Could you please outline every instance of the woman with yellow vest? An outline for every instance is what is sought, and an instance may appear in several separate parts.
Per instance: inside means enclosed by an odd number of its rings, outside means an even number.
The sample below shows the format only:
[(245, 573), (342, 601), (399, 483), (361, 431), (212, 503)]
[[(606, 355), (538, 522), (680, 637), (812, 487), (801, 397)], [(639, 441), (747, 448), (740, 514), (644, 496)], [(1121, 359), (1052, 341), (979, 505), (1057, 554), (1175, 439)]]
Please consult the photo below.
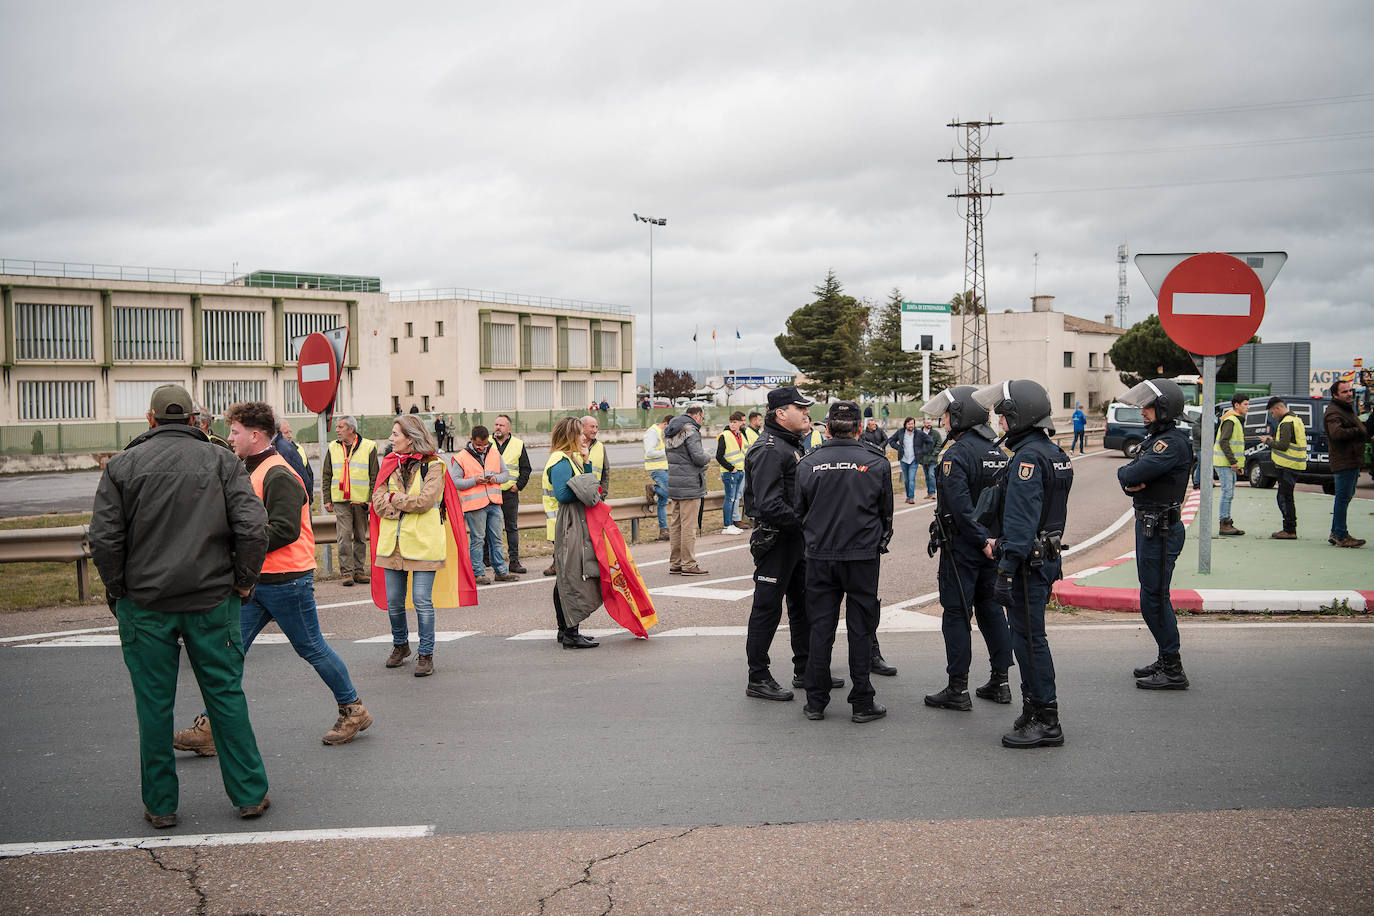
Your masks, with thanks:
[(1246, 532), (1235, 527), (1231, 514), (1231, 510), (1236, 480), (1243, 471), (1244, 451), (1244, 419), (1249, 407), (1249, 396), (1242, 394), (1233, 394), (1230, 407), (1220, 418), (1214, 443), (1212, 466), (1215, 470), (1221, 486), (1221, 494), (1219, 511), (1220, 521), (1219, 534), (1223, 536), (1242, 536)]
[(1272, 539), (1297, 540), (1296, 527), (1297, 523), (1294, 490), (1297, 472), (1306, 469), (1307, 455), (1306, 429), (1301, 419), (1290, 412), (1284, 400), (1278, 396), (1269, 398), (1266, 409), (1277, 423), (1277, 436), (1261, 436), (1261, 442), (1269, 446), (1272, 461), (1278, 474), (1277, 504), (1282, 517), (1282, 529), (1270, 535)]
[(546, 536), (554, 545), (554, 565), (556, 578), (553, 599), (558, 628), (558, 642), (568, 649), (596, 648), (599, 642), (578, 633), (579, 624), (601, 605), (600, 568), (591, 546), (589, 531), (581, 502), (568, 484), (577, 475), (596, 473), (583, 447), (581, 420), (566, 416), (556, 423), (552, 435), (549, 455), (542, 475), (543, 499), (546, 517)]
[(724, 486), (723, 519), (722, 533), (729, 535), (744, 534), (743, 530), (733, 524), (739, 513), (739, 503), (744, 476), (744, 456), (749, 444), (741, 430), (746, 416), (742, 412), (736, 411), (730, 415), (728, 427), (718, 437), (715, 459), (722, 469), (721, 478)]
[(330, 442), (322, 473), (323, 479), (324, 509), (336, 515), (337, 543), (343, 586), (369, 583), (370, 555), (368, 543), (369, 513), (372, 491), (379, 469), (379, 461), (375, 442), (359, 434), (356, 421), (352, 416), (342, 415), (335, 418), (336, 440)]
[[(435, 594), (452, 595), (456, 590), (460, 607), (476, 604), (475, 582), (465, 564), (453, 561), (458, 555), (456, 530), (462, 527), (459, 501), (433, 439), (418, 415), (397, 416), (390, 438), (393, 450), (382, 461), (372, 499), (371, 527), (374, 568), (381, 571), (382, 589), (373, 579), (373, 602), (386, 607), (391, 623), (393, 648), (385, 667), (398, 668), (411, 653), (406, 616), (407, 592), (415, 608), (419, 638), (415, 677), (434, 674)], [(436, 584), (436, 574), (443, 574), (442, 588)], [(450, 597), (440, 602), (452, 606)]]

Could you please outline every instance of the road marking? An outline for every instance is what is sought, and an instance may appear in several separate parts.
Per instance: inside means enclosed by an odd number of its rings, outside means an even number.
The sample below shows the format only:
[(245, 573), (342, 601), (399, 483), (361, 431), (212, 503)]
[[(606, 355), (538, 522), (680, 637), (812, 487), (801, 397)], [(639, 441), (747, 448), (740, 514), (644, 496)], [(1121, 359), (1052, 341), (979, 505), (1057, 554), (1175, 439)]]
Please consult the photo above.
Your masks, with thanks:
[(33, 634), (0, 638), (0, 643), (20, 642), (82, 634), (116, 631), (117, 626), (112, 626)]
[[(91, 634), (70, 636), (19, 646), (19, 648), (52, 647), (107, 647), (121, 645), (118, 634)], [(254, 644), (289, 644), (289, 639), (282, 633), (263, 633), (254, 639)], [(327, 638), (336, 635), (331, 633), (325, 633), (321, 635)]]
[(744, 575), (707, 580), (699, 582), (688, 582), (650, 589), (648, 594), (684, 598), (697, 598), (715, 600), (736, 601), (753, 596), (754, 590), (752, 586), (748, 590), (711, 588), (714, 584), (747, 580), (752, 581), (753, 575)]
[(170, 835), (75, 841), (56, 841), (6, 844), (0, 845), (0, 859), (32, 855), (128, 849), (145, 850), (172, 847), (224, 846), (290, 842), (313, 842), (335, 840), (420, 838), (434, 835), (435, 825), (422, 825), (243, 832), (237, 833)]
[(1134, 517), (1134, 508), (1125, 511), (1112, 525), (1086, 540), (1063, 551), (1064, 557), (1088, 548), (1113, 535)]
[[(507, 637), (506, 640), (550, 640), (556, 638), (557, 630), (533, 630)], [(632, 636), (629, 631), (621, 628), (607, 629), (586, 629), (578, 628), (581, 635), (597, 638), (604, 638), (622, 633)]]
[[(436, 631), (433, 638), (437, 642), (449, 642), (475, 635), (480, 635), (480, 631)], [(394, 639), (390, 633), (385, 635), (353, 640), (356, 643), (390, 643)]]

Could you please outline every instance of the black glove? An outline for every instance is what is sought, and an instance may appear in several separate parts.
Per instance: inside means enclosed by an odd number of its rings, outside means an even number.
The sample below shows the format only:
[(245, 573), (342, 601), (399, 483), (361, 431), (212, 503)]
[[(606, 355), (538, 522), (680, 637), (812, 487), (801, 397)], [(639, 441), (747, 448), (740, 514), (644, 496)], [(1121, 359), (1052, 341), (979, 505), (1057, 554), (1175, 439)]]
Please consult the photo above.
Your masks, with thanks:
[(879, 551), (880, 555), (889, 553), (889, 545), (893, 535), (893, 530), (887, 530), (880, 540), (879, 547)]
[(998, 569), (994, 591), (994, 599), (1005, 608), (1009, 608), (1013, 603), (1013, 576), (1009, 573)]

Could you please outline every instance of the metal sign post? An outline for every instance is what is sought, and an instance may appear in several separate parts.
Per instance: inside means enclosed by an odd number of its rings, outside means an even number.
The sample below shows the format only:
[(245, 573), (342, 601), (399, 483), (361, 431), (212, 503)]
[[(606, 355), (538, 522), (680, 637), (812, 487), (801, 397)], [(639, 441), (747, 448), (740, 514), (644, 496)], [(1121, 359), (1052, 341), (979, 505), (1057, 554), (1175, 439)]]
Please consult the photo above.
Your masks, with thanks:
[(1201, 523), (1198, 528), (1206, 533), (1199, 536), (1198, 571), (1203, 574), (1210, 574), (1212, 501), (1213, 501), (1211, 445), (1215, 437), (1215, 397), (1217, 358), (1214, 354), (1203, 356), (1201, 419), (1202, 427), (1198, 456), (1200, 493), (1199, 516)]

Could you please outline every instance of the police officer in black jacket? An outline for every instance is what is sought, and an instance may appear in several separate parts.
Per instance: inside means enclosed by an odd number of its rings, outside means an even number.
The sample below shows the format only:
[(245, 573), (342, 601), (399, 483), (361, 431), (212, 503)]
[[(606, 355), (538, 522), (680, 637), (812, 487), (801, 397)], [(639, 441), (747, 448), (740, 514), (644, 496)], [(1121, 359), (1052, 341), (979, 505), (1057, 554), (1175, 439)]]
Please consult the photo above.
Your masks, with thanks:
[(809, 432), (812, 424), (808, 408), (815, 403), (792, 386), (772, 390), (768, 396), (768, 409), (760, 437), (745, 454), (745, 514), (756, 522), (750, 537), (750, 548), (755, 560), (754, 594), (745, 649), (749, 668), (746, 696), (788, 702), (795, 694), (777, 684), (770, 671), (769, 649), (780, 621), (784, 595), (787, 603), (795, 687), (806, 669), (811, 631), (807, 620), (804, 548), (795, 491), (796, 467), (802, 455), (801, 437)]
[(862, 416), (855, 402), (832, 403), (828, 415), (829, 437), (800, 461), (796, 473), (797, 507), (801, 516), (806, 558), (807, 610), (810, 623), (810, 656), (805, 677), (807, 702), (803, 712), (809, 720), (823, 719), (832, 685), (830, 664), (841, 599), (845, 600), (852, 687), (848, 697), (854, 723), (870, 722), (886, 716), (886, 708), (875, 703), (870, 677), (873, 642), (879, 618), (879, 555), (886, 552), (892, 533), (893, 501), (891, 464), (877, 448), (858, 441)]
[(1141, 613), (1159, 648), (1156, 662), (1133, 670), (1138, 688), (1184, 690), (1190, 685), (1181, 663), (1179, 636), (1175, 613), (1170, 600), (1170, 586), (1174, 567), (1185, 543), (1185, 528), (1180, 519), (1180, 506), (1185, 495), (1194, 455), (1189, 433), (1177, 427), (1176, 422), (1183, 414), (1184, 396), (1178, 384), (1163, 378), (1143, 381), (1118, 399), (1123, 403), (1140, 407), (1149, 433), (1133, 460), (1117, 470), (1122, 489), (1132, 497), (1135, 510), (1135, 542)]
[[(994, 596), (1006, 609), (1014, 651), (1020, 668), (1023, 708), (1011, 731), (1002, 737), (1002, 745), (1011, 749), (1063, 745), (1064, 739), (1059, 719), (1054, 667), (1045, 631), (1045, 610), (1053, 583), (1062, 577), (1060, 542), (1065, 526), (1073, 472), (1069, 457), (1047, 436), (1054, 432), (1049, 396), (1043, 387), (1033, 380), (1012, 380), (978, 389), (973, 398), (981, 406), (997, 413), (1006, 432), (1004, 442), (1013, 454), (992, 488), (984, 492), (979, 516), (983, 525), (998, 525), (996, 551), (989, 546), (984, 555), (998, 558)], [(999, 503), (1001, 511), (984, 511)]]
[(950, 435), (936, 465), (937, 502), (928, 551), (940, 550), (938, 580), (947, 663), (948, 683), (944, 690), (924, 698), (926, 706), (964, 711), (973, 709), (967, 687), (972, 655), (970, 618), (975, 616), (988, 651), (991, 670), (989, 681), (975, 690), (978, 697), (1005, 704), (1012, 702), (1007, 676), (1013, 656), (1006, 612), (993, 596), (996, 564), (985, 552), (994, 540), (991, 533), (975, 518), (975, 508), (980, 496), (1007, 464), (1007, 455), (992, 441), (998, 437), (987, 424), (988, 412), (973, 400), (974, 386), (964, 385), (943, 391), (921, 408), (923, 413), (937, 420)]

